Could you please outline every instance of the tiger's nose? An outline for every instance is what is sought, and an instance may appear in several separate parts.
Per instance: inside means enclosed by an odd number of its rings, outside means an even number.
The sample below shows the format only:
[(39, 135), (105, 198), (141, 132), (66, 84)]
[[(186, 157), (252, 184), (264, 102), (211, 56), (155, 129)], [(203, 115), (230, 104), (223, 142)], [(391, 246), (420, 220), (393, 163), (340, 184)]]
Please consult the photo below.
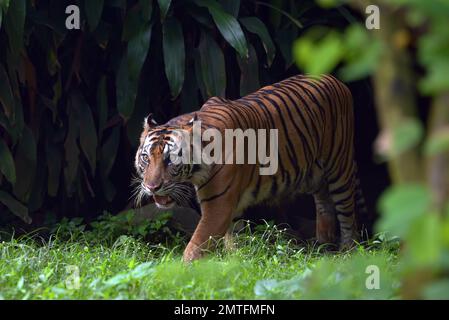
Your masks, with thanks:
[(160, 184), (147, 184), (146, 186), (152, 193), (153, 191), (153, 193), (158, 191), (162, 186), (161, 182)]

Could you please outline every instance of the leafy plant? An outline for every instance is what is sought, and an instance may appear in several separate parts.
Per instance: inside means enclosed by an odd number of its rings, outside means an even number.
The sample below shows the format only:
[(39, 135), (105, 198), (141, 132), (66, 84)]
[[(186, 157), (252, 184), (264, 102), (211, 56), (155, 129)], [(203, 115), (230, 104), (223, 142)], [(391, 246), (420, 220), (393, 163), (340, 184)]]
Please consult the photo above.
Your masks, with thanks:
[[(301, 26), (297, 18), (281, 9), (298, 8), (295, 3), (285, 4), (278, 7), (261, 2), (232, 0), (109, 0), (87, 1), (50, 0), (42, 1), (15, 0), (0, 2), (0, 187), (2, 191), (1, 203), (10, 211), (29, 223), (34, 213), (51, 209), (59, 215), (78, 216), (82, 212), (98, 212), (124, 206), (129, 195), (123, 186), (128, 186), (131, 174), (133, 148), (137, 143), (143, 117), (152, 111), (162, 121), (180, 113), (197, 109), (209, 97), (214, 95), (236, 97), (257, 88), (291, 64), (289, 47)], [(81, 30), (68, 30), (65, 26), (65, 10), (68, 5), (77, 5), (81, 10)], [(269, 17), (273, 11), (277, 17), (274, 23)], [(279, 33), (274, 33), (274, 25)]]

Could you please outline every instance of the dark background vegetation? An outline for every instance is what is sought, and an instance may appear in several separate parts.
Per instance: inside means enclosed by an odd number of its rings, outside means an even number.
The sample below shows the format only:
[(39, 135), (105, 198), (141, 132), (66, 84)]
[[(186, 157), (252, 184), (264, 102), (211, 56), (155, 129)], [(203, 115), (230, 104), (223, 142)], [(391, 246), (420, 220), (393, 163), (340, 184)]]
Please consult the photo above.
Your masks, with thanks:
[[(0, 100), (3, 106), (0, 117), (0, 134), (2, 142), (2, 157), (0, 219), (2, 225), (29, 229), (52, 223), (64, 217), (84, 217), (88, 222), (105, 211), (116, 213), (124, 209), (129, 203), (132, 189), (130, 183), (133, 172), (133, 158), (143, 117), (152, 112), (161, 124), (177, 114), (197, 110), (208, 97), (218, 95), (234, 99), (266, 85), (304, 71), (296, 66), (291, 49), (295, 40), (311, 28), (322, 25), (342, 31), (352, 21), (363, 21), (364, 17), (347, 5), (324, 10), (313, 1), (193, 1), (110, 0), (86, 1), (42, 0), (34, 1), (17, 0), (5, 2), (0, 35)], [(388, 183), (387, 171), (382, 163), (374, 161), (372, 146), (378, 132), (371, 81), (367, 77), (349, 84), (354, 97), (355, 107), (356, 149), (364, 192), (373, 218), (377, 198)], [(314, 217), (312, 198), (305, 198), (279, 209), (259, 207), (248, 214), (253, 218), (273, 218), (280, 209), (292, 216)], [(81, 30), (67, 30), (64, 25), (66, 17), (65, 8), (70, 4), (77, 4), (81, 9)], [(248, 44), (239, 43), (232, 35), (226, 39), (226, 27), (240, 29), (234, 25), (219, 25), (222, 20), (239, 23)], [(34, 221), (30, 227), (24, 224), (30, 217)]]

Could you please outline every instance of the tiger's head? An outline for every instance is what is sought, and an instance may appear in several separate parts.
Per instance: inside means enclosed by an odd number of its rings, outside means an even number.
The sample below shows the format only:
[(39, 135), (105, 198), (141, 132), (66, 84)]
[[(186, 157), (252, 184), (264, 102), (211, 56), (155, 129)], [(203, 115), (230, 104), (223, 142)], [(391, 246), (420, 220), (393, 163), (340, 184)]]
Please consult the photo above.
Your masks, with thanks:
[[(137, 180), (138, 184), (137, 202), (144, 196), (152, 196), (157, 206), (164, 209), (171, 208), (176, 204), (180, 206), (196, 207), (196, 191), (191, 183), (196, 171), (200, 170), (200, 165), (194, 164), (190, 161), (183, 161), (183, 151), (192, 146), (186, 144), (185, 134), (190, 134), (193, 126), (189, 123), (174, 126), (170, 125), (158, 125), (150, 115), (144, 119), (144, 127), (140, 139), (140, 145), (136, 153), (135, 160), (135, 166), (138, 176)], [(193, 118), (190, 122), (194, 122)]]

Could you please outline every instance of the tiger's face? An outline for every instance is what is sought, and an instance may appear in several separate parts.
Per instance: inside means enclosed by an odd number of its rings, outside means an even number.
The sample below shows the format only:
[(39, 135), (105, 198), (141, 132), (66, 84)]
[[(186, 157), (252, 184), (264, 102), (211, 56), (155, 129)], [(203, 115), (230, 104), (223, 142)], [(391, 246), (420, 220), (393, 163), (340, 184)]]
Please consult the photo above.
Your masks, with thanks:
[(145, 119), (144, 128), (140, 138), (140, 145), (137, 151), (135, 159), (135, 165), (138, 176), (139, 184), (139, 197), (144, 195), (152, 196), (157, 206), (164, 209), (170, 208), (177, 204), (181, 206), (188, 206), (192, 207), (192, 201), (196, 201), (196, 192), (191, 182), (198, 165), (193, 164), (190, 162), (184, 163), (182, 160), (185, 141), (183, 134), (189, 133), (190, 126), (182, 127), (158, 126), (150, 116)]

